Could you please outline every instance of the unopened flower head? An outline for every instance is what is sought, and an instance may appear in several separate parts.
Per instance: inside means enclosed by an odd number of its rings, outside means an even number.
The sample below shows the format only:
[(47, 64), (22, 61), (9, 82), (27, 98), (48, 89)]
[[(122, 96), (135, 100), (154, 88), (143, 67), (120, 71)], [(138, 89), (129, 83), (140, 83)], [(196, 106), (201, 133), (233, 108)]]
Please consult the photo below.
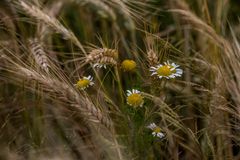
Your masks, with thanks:
[(152, 135), (155, 137), (157, 137), (161, 138), (165, 137), (164, 133), (163, 133), (161, 128), (154, 123), (152, 123), (146, 127), (152, 130)]
[(90, 86), (92, 86), (94, 84), (93, 79), (93, 77), (89, 75), (88, 77), (84, 77), (81, 79), (79, 79), (76, 85), (77, 88), (83, 90)]
[(183, 73), (183, 70), (178, 67), (180, 66), (174, 63), (170, 63), (169, 61), (166, 62), (163, 63), (165, 64), (160, 64), (155, 67), (150, 67), (150, 71), (153, 73), (150, 75), (157, 75), (160, 79), (163, 78), (171, 79), (172, 78), (181, 77)]
[(131, 90), (127, 90), (127, 102), (129, 105), (134, 107), (135, 108), (140, 106), (141, 107), (143, 106), (144, 100), (142, 94), (141, 96), (141, 92), (135, 89), (132, 89), (132, 92)]
[(122, 71), (130, 72), (135, 70), (136, 68), (136, 62), (133, 60), (125, 59), (127, 60), (124, 60), (121, 64), (121, 68), (124, 70)]

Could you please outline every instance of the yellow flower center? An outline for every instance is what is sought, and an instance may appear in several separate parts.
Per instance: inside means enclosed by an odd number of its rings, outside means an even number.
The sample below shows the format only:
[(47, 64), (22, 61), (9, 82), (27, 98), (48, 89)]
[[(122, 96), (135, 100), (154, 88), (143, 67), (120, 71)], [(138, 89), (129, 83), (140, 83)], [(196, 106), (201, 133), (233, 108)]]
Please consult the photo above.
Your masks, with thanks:
[(176, 70), (175, 69), (171, 71), (171, 67), (172, 69), (173, 67), (168, 65), (164, 65), (164, 66), (159, 67), (156, 72), (157, 72), (158, 75), (163, 76), (167, 76), (171, 75), (171, 74), (176, 72)]
[(159, 133), (161, 132), (161, 128), (159, 127), (157, 127), (153, 129), (153, 132), (158, 133)]
[(88, 86), (90, 83), (91, 82), (87, 79), (82, 79), (77, 82), (77, 86), (80, 90), (81, 89)]
[(124, 60), (121, 65), (122, 69), (125, 71), (134, 71), (136, 67), (136, 62), (132, 60)]
[(143, 98), (140, 94), (136, 93), (134, 93), (130, 95), (127, 97), (127, 100), (128, 104), (129, 104), (135, 107), (140, 106), (143, 102)]

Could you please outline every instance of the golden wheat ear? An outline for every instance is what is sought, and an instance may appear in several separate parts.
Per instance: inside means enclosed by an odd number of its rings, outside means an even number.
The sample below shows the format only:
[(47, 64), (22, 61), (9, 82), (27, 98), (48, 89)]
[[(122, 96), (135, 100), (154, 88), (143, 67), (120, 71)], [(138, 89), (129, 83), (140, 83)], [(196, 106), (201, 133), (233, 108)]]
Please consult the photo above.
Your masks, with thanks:
[(157, 65), (158, 63), (158, 57), (156, 53), (156, 52), (151, 49), (148, 51), (147, 50), (147, 55), (148, 61), (151, 66)]
[(118, 58), (118, 54), (119, 54), (117, 50), (113, 49), (103, 48), (99, 48), (91, 50), (89, 54), (86, 57), (86, 62), (89, 63), (100, 64), (107, 65), (109, 64), (114, 66), (117, 65)]
[(43, 70), (48, 73), (49, 71), (49, 67), (48, 58), (45, 51), (44, 50), (43, 44), (36, 38), (32, 39), (30, 39), (29, 42), (30, 51), (34, 58), (37, 65)]
[(89, 62), (94, 62), (98, 61), (102, 58), (107, 57), (114, 59), (116, 62), (118, 59), (118, 51), (114, 49), (102, 48), (99, 48), (91, 50), (89, 54), (86, 57), (86, 61)]

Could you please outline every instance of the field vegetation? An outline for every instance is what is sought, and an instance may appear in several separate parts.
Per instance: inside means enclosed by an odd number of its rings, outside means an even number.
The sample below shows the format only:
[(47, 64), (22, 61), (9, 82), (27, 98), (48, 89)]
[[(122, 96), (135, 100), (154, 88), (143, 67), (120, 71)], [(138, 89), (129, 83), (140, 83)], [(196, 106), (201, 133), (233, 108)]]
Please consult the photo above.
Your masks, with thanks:
[(0, 4), (0, 154), (0, 160), (124, 160), (240, 160), (240, 55), (239, 30), (240, 3), (236, 0), (2, 0)]

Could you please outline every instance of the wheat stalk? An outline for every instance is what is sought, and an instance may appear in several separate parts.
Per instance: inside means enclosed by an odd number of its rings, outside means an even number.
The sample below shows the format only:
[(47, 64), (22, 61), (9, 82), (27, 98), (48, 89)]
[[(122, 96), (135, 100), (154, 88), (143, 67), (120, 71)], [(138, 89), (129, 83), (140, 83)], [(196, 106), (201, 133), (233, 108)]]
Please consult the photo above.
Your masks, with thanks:
[(111, 20), (114, 21), (116, 20), (116, 16), (114, 12), (110, 7), (100, 0), (72, 0), (75, 1), (77, 3), (82, 4), (80, 5), (85, 5), (90, 6), (97, 10), (98, 13), (104, 17), (110, 17)]
[(36, 38), (29, 40), (30, 50), (34, 57), (35, 61), (40, 67), (42, 69), (47, 72), (49, 72), (49, 68), (48, 59), (44, 50), (42, 43)]
[(23, 10), (29, 15), (43, 22), (47, 25), (48, 25), (52, 28), (57, 32), (62, 34), (63, 35), (65, 39), (69, 39), (70, 40), (77, 46), (81, 49), (84, 54), (86, 54), (86, 53), (82, 45), (73, 32), (65, 28), (56, 18), (52, 17), (51, 17), (45, 13), (36, 6), (34, 5), (30, 5), (24, 2), (24, 1), (20, 1), (16, 4), (21, 7), (22, 11)]
[[(48, 13), (49, 16), (53, 17), (57, 17), (57, 16), (62, 8), (63, 7), (63, 3), (64, 2), (60, 1), (56, 3), (55, 3), (49, 7), (45, 8), (44, 9), (45, 12)], [(49, 30), (48, 26), (44, 25), (46, 24), (40, 23), (38, 25), (38, 35), (40, 40), (43, 41), (46, 36), (50, 33)]]
[(55, 78), (51, 78), (44, 75), (42, 75), (35, 71), (18, 65), (17, 66), (15, 73), (20, 77), (23, 79), (27, 77), (27, 79), (32, 80), (38, 82), (41, 86), (43, 90), (43, 91), (48, 93), (52, 96), (59, 99), (80, 111), (83, 116), (88, 121), (96, 123), (100, 123), (102, 124), (110, 130), (112, 130), (112, 123), (110, 119), (105, 115), (101, 112), (101, 110), (96, 107), (95, 106), (87, 97), (80, 96), (78, 92), (65, 82), (60, 81)]
[(233, 52), (231, 47), (230, 46), (229, 42), (225, 40), (222, 36), (218, 35), (214, 29), (210, 26), (207, 24), (202, 20), (191, 12), (187, 10), (177, 9), (173, 9), (169, 10), (180, 15), (183, 20), (186, 20), (187, 23), (194, 26), (195, 27), (200, 31), (203, 31), (209, 35), (209, 36), (220, 48), (224, 49), (228, 56), (228, 54)]

